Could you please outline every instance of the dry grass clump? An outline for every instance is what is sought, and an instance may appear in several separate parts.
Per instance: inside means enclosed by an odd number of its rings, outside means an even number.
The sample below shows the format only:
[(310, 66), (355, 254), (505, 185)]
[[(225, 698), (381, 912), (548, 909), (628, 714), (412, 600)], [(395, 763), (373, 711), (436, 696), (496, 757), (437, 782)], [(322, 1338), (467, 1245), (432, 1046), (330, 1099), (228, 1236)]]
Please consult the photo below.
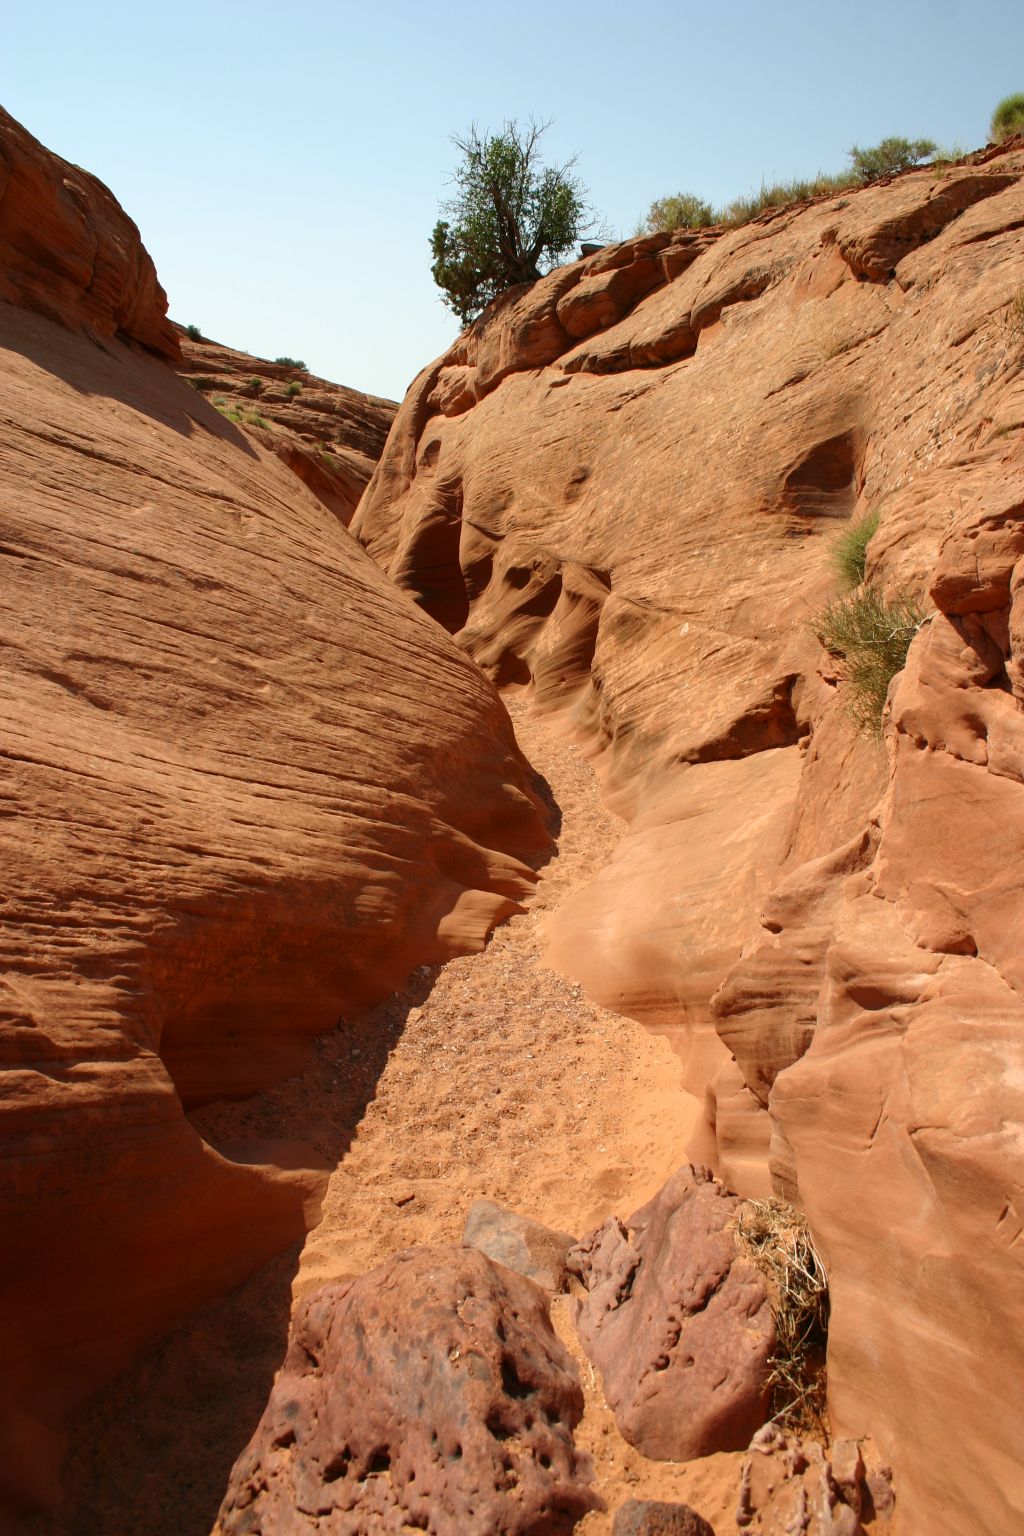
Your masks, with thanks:
[(1005, 329), (1011, 344), (1018, 348), (1024, 348), (1024, 285), (1020, 285), (1014, 292), (1009, 302), (1004, 320)]
[(736, 1231), (739, 1245), (764, 1276), (775, 1323), (777, 1342), (771, 1363), (772, 1421), (798, 1432), (826, 1432), (826, 1397), (825, 1362), (829, 1309), (827, 1275), (806, 1221), (796, 1208), (778, 1199), (746, 1201), (739, 1209)]
[(738, 227), (749, 222), (766, 211), (787, 208), (793, 205), (827, 195), (833, 195), (861, 184), (859, 178), (853, 171), (830, 174), (819, 172), (815, 177), (762, 185), (758, 191), (734, 200), (716, 216), (718, 220), (732, 227)]

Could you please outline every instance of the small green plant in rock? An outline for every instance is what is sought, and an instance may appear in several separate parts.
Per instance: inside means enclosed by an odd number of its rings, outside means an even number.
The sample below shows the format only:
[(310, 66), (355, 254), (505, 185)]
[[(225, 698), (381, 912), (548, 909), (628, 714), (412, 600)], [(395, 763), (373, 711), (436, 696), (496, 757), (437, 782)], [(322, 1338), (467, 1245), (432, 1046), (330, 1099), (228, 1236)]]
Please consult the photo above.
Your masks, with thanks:
[(248, 392), (257, 397), (262, 391), (263, 387), (263, 380), (257, 376), (252, 376), (248, 381), (245, 387)]
[(268, 424), (266, 420), (257, 412), (250, 411), (245, 413), (244, 417), (244, 421), (249, 425), (261, 428), (266, 428)]
[(879, 515), (877, 511), (871, 511), (847, 527), (837, 540), (832, 553), (832, 564), (841, 585), (847, 590), (859, 586), (865, 579), (867, 546), (879, 526)]
[(667, 232), (682, 228), (702, 228), (714, 223), (714, 211), (709, 203), (693, 194), (680, 192), (657, 200), (651, 204), (642, 233)]
[(891, 136), (882, 140), (878, 145), (863, 149), (854, 144), (848, 152), (853, 164), (853, 171), (861, 182), (866, 183), (907, 170), (936, 153), (937, 146), (932, 140), (925, 138), (913, 140), (897, 136)]
[(285, 392), (288, 399), (293, 399), (302, 392), (302, 386), (300, 382), (293, 380), (288, 383)]
[(194, 324), (190, 324), (185, 327), (185, 334), (192, 340), (199, 341), (203, 339), (200, 327)]
[(736, 1225), (737, 1243), (763, 1275), (776, 1327), (776, 1346), (771, 1360), (772, 1420), (799, 1433), (822, 1430), (826, 1405), (824, 1370), (829, 1312), (828, 1284), (825, 1268), (802, 1213), (779, 1199), (746, 1202), (740, 1207)]
[(274, 359), (275, 365), (286, 367), (290, 367), (302, 371), (308, 371), (305, 362), (288, 356), (281, 356)]
[(993, 114), (990, 127), (990, 136), (994, 143), (1002, 143), (1005, 139), (1020, 133), (1024, 133), (1024, 93), (1017, 93), (1008, 96), (999, 102)]
[(832, 601), (817, 616), (813, 626), (825, 650), (842, 661), (847, 709), (859, 731), (877, 737), (890, 682), (905, 665), (910, 644), (924, 621), (923, 611), (909, 594), (901, 590), (889, 601), (881, 591), (869, 585)]

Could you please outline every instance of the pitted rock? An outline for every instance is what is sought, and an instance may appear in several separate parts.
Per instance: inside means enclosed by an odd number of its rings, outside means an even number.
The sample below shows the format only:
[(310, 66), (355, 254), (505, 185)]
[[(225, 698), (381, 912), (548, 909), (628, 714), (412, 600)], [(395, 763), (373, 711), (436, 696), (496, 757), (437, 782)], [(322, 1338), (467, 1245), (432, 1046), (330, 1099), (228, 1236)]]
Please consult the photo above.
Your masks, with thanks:
[(556, 1536), (601, 1502), (590, 1488), (590, 1459), (574, 1447), (573, 1430), (583, 1412), (583, 1397), (574, 1365), (552, 1330), (542, 1289), (471, 1250), (441, 1247), (405, 1250), (360, 1279), (322, 1288), (301, 1303), (294, 1321), (288, 1353), (257, 1431), (233, 1471), (217, 1529), (219, 1536), (304, 1536), (372, 1536), (415, 1528), (440, 1536)]

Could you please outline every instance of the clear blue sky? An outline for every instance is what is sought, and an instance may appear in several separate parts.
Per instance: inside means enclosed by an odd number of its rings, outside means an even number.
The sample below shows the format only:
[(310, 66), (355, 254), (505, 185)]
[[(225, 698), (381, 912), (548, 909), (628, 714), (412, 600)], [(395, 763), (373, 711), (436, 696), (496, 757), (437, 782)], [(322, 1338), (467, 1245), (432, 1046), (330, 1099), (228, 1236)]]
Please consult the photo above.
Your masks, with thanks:
[(220, 340), (262, 355), (291, 354), (337, 382), (395, 397), (458, 332), (431, 283), (427, 242), (456, 157), (448, 137), (470, 126), (498, 128), (505, 117), (556, 119), (544, 142), (550, 161), (579, 154), (578, 171), (613, 233), (627, 234), (655, 197), (686, 188), (719, 204), (768, 180), (842, 167), (850, 143), (871, 144), (890, 132), (981, 145), (996, 100), (1024, 87), (1023, 0), (905, 0), (901, 3), (764, 0), (646, 0), (519, 0), (507, 6), (463, 0), (298, 0), (178, 0), (173, 5), (52, 3), (4, 7), (2, 104), (51, 149), (102, 177), (138, 224), (169, 295), (172, 316)]

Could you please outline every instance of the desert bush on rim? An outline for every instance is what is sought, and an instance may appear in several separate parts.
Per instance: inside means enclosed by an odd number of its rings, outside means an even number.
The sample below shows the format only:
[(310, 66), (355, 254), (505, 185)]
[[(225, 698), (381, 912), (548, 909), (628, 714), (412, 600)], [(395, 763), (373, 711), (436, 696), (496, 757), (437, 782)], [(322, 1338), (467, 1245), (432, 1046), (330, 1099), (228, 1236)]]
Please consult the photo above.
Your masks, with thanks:
[(993, 114), (990, 127), (990, 136), (993, 142), (998, 143), (1018, 133), (1024, 133), (1024, 92), (1008, 96), (999, 102)]
[(701, 228), (712, 224), (715, 220), (714, 210), (709, 203), (693, 194), (680, 192), (651, 202), (644, 228), (647, 233), (669, 232), (681, 228)]
[(816, 617), (813, 627), (825, 649), (842, 661), (846, 707), (859, 731), (876, 736), (880, 733), (882, 715), (891, 681), (905, 666), (911, 641), (926, 618), (916, 601), (907, 593), (899, 590), (890, 601), (879, 589), (868, 586), (831, 601)]
[(851, 159), (854, 172), (861, 182), (865, 183), (909, 169), (936, 153), (937, 145), (931, 139), (923, 138), (912, 140), (897, 136), (891, 136), (882, 140), (878, 145), (863, 149), (854, 144), (848, 152)]

